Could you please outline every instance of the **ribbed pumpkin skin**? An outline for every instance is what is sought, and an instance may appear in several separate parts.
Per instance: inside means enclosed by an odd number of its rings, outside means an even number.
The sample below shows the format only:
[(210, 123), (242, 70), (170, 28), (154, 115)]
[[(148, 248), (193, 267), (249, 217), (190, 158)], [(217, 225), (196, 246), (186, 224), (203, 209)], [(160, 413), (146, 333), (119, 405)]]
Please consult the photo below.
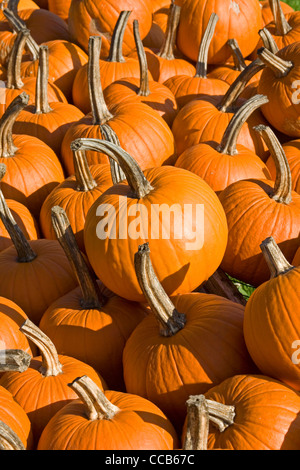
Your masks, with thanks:
[[(8, 199), (6, 202), (15, 220), (20, 228), (27, 239), (31, 240), (35, 240), (39, 238), (39, 231), (38, 226), (36, 221), (28, 209), (22, 204), (14, 200)], [(12, 245), (12, 242), (8, 233), (4, 226), (2, 221), (0, 219), (0, 252)]]
[[(227, 228), (225, 215), (216, 195), (202, 179), (188, 171), (172, 167), (151, 168), (143, 173), (154, 189), (142, 199), (138, 200), (132, 197), (130, 187), (126, 184), (115, 185), (104, 193), (94, 204), (87, 215), (84, 233), (86, 252), (90, 262), (99, 279), (112, 291), (124, 298), (135, 301), (143, 301), (144, 297), (137, 280), (134, 265), (134, 256), (137, 252), (139, 245), (149, 242), (154, 270), (168, 295), (191, 292), (212, 275), (219, 266), (223, 257), (227, 242)], [(159, 222), (160, 233), (158, 233), (155, 217), (151, 217), (151, 211), (155, 205), (167, 204), (168, 208), (175, 204), (184, 211), (184, 204), (192, 204), (193, 220), (191, 225), (180, 237), (174, 230), (174, 225), (171, 218), (170, 229), (170, 234), (163, 240), (161, 232), (162, 221)], [(135, 240), (129, 235), (119, 240), (119, 223), (123, 227), (129, 210), (134, 210), (137, 203), (142, 204), (147, 210), (148, 216), (141, 216), (145, 236), (140, 236)], [(101, 219), (96, 215), (97, 207), (102, 204), (111, 204), (116, 210), (116, 240), (110, 232), (106, 240), (100, 240), (96, 234), (97, 226)], [(196, 235), (190, 232), (196, 229), (196, 204), (204, 204), (204, 245), (200, 248), (202, 237), (197, 238), (199, 243), (191, 248), (187, 247), (187, 243), (196, 242)], [(120, 213), (119, 209), (119, 202), (123, 208)], [(165, 261), (160, 261), (163, 252)], [(130, 223), (133, 218), (129, 217)]]
[(214, 3), (209, 0), (185, 0), (182, 7), (177, 39), (177, 45), (180, 51), (192, 60), (196, 61), (200, 44), (204, 31), (205, 26), (208, 23), (211, 13), (216, 13), (219, 17), (214, 37), (212, 41), (208, 56), (208, 64), (224, 64), (231, 54), (230, 49), (226, 44), (227, 40), (235, 38), (238, 42), (244, 57), (247, 57), (254, 49), (258, 41), (258, 32), (262, 27), (262, 16), (259, 2), (255, 0), (221, 0), (216, 0)]
[(295, 390), (300, 391), (300, 371), (299, 364), (294, 364), (292, 360), (292, 356), (295, 351), (292, 346), (295, 341), (299, 341), (300, 335), (300, 328), (299, 313), (300, 305), (299, 296), (300, 268), (296, 268), (288, 272), (268, 281), (259, 287), (253, 294), (248, 302), (245, 310), (244, 329), (244, 334), (247, 348), (252, 358), (262, 373), (275, 378), (294, 388)]
[[(262, 9), (262, 15), (264, 27), (270, 23), (274, 20), (272, 12), (270, 7), (269, 0), (265, 0), (260, 2)], [(280, 2), (283, 12), (285, 15), (294, 11), (292, 7), (285, 3), (285, 2), (282, 1)]]
[(0, 386), (0, 420), (10, 427), (17, 435), (20, 439), (27, 450), (33, 450), (33, 440), (32, 429), (30, 421), (26, 413), (20, 405), (16, 401), (10, 392), (9, 392), (4, 388)]
[[(146, 55), (148, 64), (148, 68), (154, 80), (160, 83), (163, 83), (170, 78), (174, 76), (181, 75), (186, 75), (192, 77), (196, 74), (196, 70), (193, 64), (179, 57), (174, 59), (169, 60), (164, 58), (159, 57), (157, 54), (158, 51), (153, 51), (149, 48), (145, 48)], [(133, 57), (136, 57), (136, 52), (134, 52)]]
[(278, 52), (277, 56), (286, 61), (292, 61), (294, 65), (293, 69), (286, 75), (282, 77), (276, 77), (273, 71), (267, 66), (263, 71), (258, 88), (258, 92), (267, 95), (270, 102), (262, 106), (262, 111), (265, 117), (274, 128), (287, 135), (295, 138), (300, 137), (300, 130), (299, 107), (295, 102), (295, 94), (298, 101), (297, 89), (293, 88), (293, 83), (299, 79), (300, 75), (300, 43), (296, 42), (286, 47)]
[(83, 309), (81, 305), (82, 295), (81, 290), (77, 288), (56, 301), (47, 309), (40, 322), (40, 327), (54, 343), (58, 352), (78, 359), (88, 364), (101, 373), (110, 389), (120, 390), (124, 388), (123, 377), (122, 355), (126, 341), (135, 328), (146, 315), (147, 311), (146, 307), (126, 300), (116, 296), (112, 297), (102, 309)]
[[(56, 40), (52, 41), (49, 41), (44, 44), (48, 46), (49, 52), (49, 81), (53, 83), (60, 88), (70, 103), (72, 99), (72, 88), (74, 80), (78, 70), (88, 61), (88, 55), (78, 46), (70, 42), (61, 40)], [(21, 69), (22, 77), (36, 77), (38, 69), (38, 61), (29, 61), (27, 60), (22, 63)]]
[(41, 317), (50, 304), (77, 286), (77, 281), (70, 265), (58, 241), (48, 240), (33, 240), (29, 242), (37, 256), (34, 261), (27, 263), (18, 263), (15, 248), (11, 247), (0, 253), (0, 295), (13, 301), (23, 309), (30, 319), (36, 324), (39, 322)]
[[(217, 107), (220, 103), (220, 97), (209, 96), (190, 102), (182, 109), (178, 113), (173, 123), (172, 130), (175, 140), (178, 155), (188, 148), (203, 142), (211, 141), (220, 142), (227, 127), (234, 113), (229, 112), (220, 112)], [(262, 140), (253, 129), (253, 127), (262, 124), (267, 124), (259, 110), (252, 114), (248, 120), (243, 126), (238, 138), (237, 143), (243, 145), (254, 152), (264, 160), (269, 153), (267, 147)], [(245, 101), (239, 101), (241, 105)]]
[[(292, 177), (292, 186), (293, 190), (300, 194), (300, 140), (293, 140), (284, 144), (283, 143), (283, 148), (288, 161)], [(266, 164), (271, 174), (273, 180), (275, 180), (276, 171), (275, 168), (275, 164), (272, 158), (273, 157), (269, 157)]]
[[(16, 37), (17, 36), (10, 31), (5, 30), (0, 32), (0, 39), (1, 43), (0, 54), (0, 64), (3, 65), (7, 65), (8, 55), (9, 57), (10, 52), (12, 49)], [(2, 14), (2, 13), (0, 9), (0, 18)]]
[(37, 114), (35, 111), (35, 105), (27, 106), (19, 115), (14, 125), (14, 134), (24, 134), (35, 137), (41, 140), (53, 150), (58, 156), (60, 153), (61, 145), (64, 137), (68, 129), (79, 120), (84, 117), (83, 113), (73, 105), (57, 102), (50, 103), (51, 110), (49, 113)]
[(122, 410), (110, 420), (101, 420), (89, 421), (86, 416), (85, 408), (80, 400), (76, 400), (64, 407), (50, 422), (43, 433), (38, 445), (38, 450), (159, 450), (171, 450), (179, 448), (178, 438), (172, 425), (155, 405), (142, 397), (109, 390), (105, 392), (107, 399)]
[[(120, 13), (124, 10), (131, 10), (132, 12), (129, 18), (128, 25), (125, 31), (123, 46), (123, 52), (125, 56), (135, 48), (133, 33), (133, 19), (139, 20), (140, 33), (142, 39), (147, 35), (150, 30), (152, 22), (152, 6), (150, 0), (141, 0), (137, 3), (130, 0), (73, 0), (70, 8), (68, 21), (70, 34), (74, 41), (78, 42), (84, 50), (88, 51), (88, 46), (89, 36), (102, 35), (102, 57), (107, 57), (109, 53), (109, 49), (112, 33)], [(80, 29), (80, 34), (77, 33)]]
[(71, 0), (64, 0), (63, 2), (60, 0), (48, 0), (48, 5), (49, 11), (50, 11), (54, 13), (60, 17), (65, 20), (68, 18), (69, 11), (71, 3)]
[(14, 144), (18, 149), (13, 157), (7, 158), (0, 158), (0, 162), (7, 166), (7, 171), (1, 183), (1, 188), (5, 197), (9, 199), (14, 199), (28, 207), (35, 216), (38, 216), (41, 207), (45, 199), (56, 186), (64, 180), (63, 170), (59, 161), (52, 149), (36, 138), (26, 135), (13, 135)]
[(300, 196), (292, 191), (292, 201), (289, 205), (278, 203), (271, 198), (274, 185), (272, 181), (245, 180), (234, 183), (224, 190), (219, 196), (222, 205), (226, 213), (229, 233), (227, 249), (221, 265), (226, 272), (236, 278), (254, 286), (258, 286), (269, 279), (270, 273), (260, 248), (261, 243), (267, 238), (272, 236), (289, 262), (291, 263), (299, 245), (300, 203)]
[(88, 375), (102, 390), (105, 385), (98, 373), (89, 366), (73, 358), (65, 356), (59, 355), (59, 360), (63, 368), (62, 373), (56, 376), (45, 377), (41, 374), (42, 360), (40, 356), (34, 358), (31, 362), (30, 366), (26, 371), (21, 373), (15, 372), (6, 372), (0, 380), (0, 385), (11, 393), (27, 414), (31, 422), (34, 440), (36, 446), (43, 430), (53, 415), (69, 402), (77, 398), (76, 393), (67, 385), (78, 377), (84, 375)]
[(162, 409), (173, 423), (180, 429), (183, 424), (186, 414), (186, 401), (190, 395), (205, 393), (212, 387), (235, 374), (256, 372), (256, 369), (247, 351), (243, 336), (243, 320), (244, 308), (240, 305), (215, 295), (199, 294), (193, 294), (175, 296), (172, 300), (177, 311), (186, 315), (187, 321), (185, 327), (173, 337), (162, 337), (159, 332), (159, 326), (153, 314), (143, 320), (133, 333), (125, 346), (123, 358), (125, 386), (128, 392), (137, 394), (150, 400)]
[[(271, 22), (267, 26), (267, 28), (272, 35), (277, 45), (279, 50), (280, 50), (300, 40), (300, 16), (299, 11), (291, 11), (293, 12), (286, 13), (285, 16), (289, 24), (293, 29), (285, 35), (278, 35), (277, 28), (272, 18)], [(262, 41), (259, 41), (258, 46), (258, 50), (262, 45)]]
[(192, 147), (184, 151), (177, 160), (175, 166), (191, 171), (205, 180), (214, 191), (218, 193), (223, 190), (231, 184), (237, 181), (249, 178), (266, 179), (272, 178), (266, 166), (258, 156), (241, 145), (237, 145), (237, 155), (229, 155), (218, 152), (217, 149), (219, 144), (215, 142), (211, 142), (208, 144), (203, 143)]
[(208, 391), (205, 395), (207, 399), (212, 400), (228, 405), (234, 405), (236, 409), (235, 423), (227, 428), (224, 432), (220, 433), (215, 427), (211, 427), (208, 442), (208, 449), (247, 450), (300, 450), (299, 440), (300, 422), (299, 414), (300, 404), (300, 397), (295, 391), (281, 383), (268, 377), (240, 375), (229, 379)]
[[(120, 142), (121, 147), (131, 155), (138, 163), (142, 170), (165, 164), (173, 164), (175, 160), (175, 148), (174, 139), (171, 130), (158, 113), (145, 104), (135, 104), (121, 103), (113, 106), (109, 109), (114, 117), (107, 123), (117, 135)], [(62, 160), (68, 174), (70, 175), (74, 174), (73, 158), (73, 154), (70, 148), (71, 143), (78, 138), (89, 138), (102, 139), (102, 133), (99, 125), (93, 125), (93, 118), (91, 113), (72, 126), (65, 135), (62, 145), (61, 152)], [(86, 151), (86, 155), (89, 165), (93, 165), (101, 163), (108, 163), (108, 157), (104, 154), (90, 151)]]
[(51, 211), (53, 207), (58, 205), (65, 210), (76, 238), (78, 244), (81, 251), (85, 251), (83, 233), (86, 216), (90, 208), (98, 197), (107, 189), (113, 185), (111, 177), (111, 172), (110, 165), (95, 165), (90, 167), (91, 174), (97, 184), (95, 188), (88, 191), (81, 191), (77, 189), (78, 185), (75, 176), (69, 177), (53, 190), (45, 200), (40, 213), (40, 223), (41, 229), (45, 238), (55, 240), (57, 239), (51, 220)]
[[(18, 6), (18, 12), (22, 11), (20, 10), (33, 9), (39, 9), (40, 7), (38, 4), (38, 2), (34, 2), (33, 0), (20, 0)], [(6, 21), (6, 17), (5, 16), (2, 12), (2, 10), (0, 10), (0, 21)]]

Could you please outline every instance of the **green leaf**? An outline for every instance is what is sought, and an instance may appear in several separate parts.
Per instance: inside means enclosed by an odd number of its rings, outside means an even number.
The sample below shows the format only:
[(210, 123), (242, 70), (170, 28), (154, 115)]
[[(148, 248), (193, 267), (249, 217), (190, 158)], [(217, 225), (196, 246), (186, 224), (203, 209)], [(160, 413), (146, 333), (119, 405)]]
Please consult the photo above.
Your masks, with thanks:
[(247, 301), (248, 301), (250, 297), (253, 293), (255, 290), (256, 289), (252, 286), (248, 284), (238, 280), (232, 277), (227, 274), (227, 275), (229, 278), (238, 289), (239, 291)]
[(283, 1), (289, 5), (297, 11), (300, 11), (300, 0), (281, 0)]

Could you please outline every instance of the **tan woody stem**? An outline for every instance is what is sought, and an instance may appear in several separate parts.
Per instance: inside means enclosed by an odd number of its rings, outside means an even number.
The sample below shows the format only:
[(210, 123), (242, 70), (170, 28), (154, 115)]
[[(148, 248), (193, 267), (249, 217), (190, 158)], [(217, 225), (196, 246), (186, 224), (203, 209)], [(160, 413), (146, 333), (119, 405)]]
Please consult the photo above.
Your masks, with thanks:
[(280, 36), (283, 36), (289, 33), (292, 29), (292, 28), (287, 21), (283, 12), (281, 5), (280, 0), (269, 0), (271, 10), (272, 10), (273, 15), (276, 26), (276, 34)]
[(179, 24), (181, 9), (182, 8), (178, 6), (172, 1), (169, 12), (167, 26), (165, 35), (165, 39), (160, 51), (157, 55), (162, 58), (169, 60), (175, 60), (174, 51), (176, 41), (177, 29)]
[(0, 421), (0, 450), (13, 451), (22, 450), (26, 450), (22, 442), (15, 432), (7, 425), (2, 421)]
[(75, 380), (69, 385), (75, 392), (82, 401), (85, 406), (86, 410), (87, 417), (90, 421), (101, 420), (111, 420), (120, 410), (117, 406), (113, 405), (106, 397), (103, 391), (87, 376), (83, 376)]
[(132, 191), (132, 197), (136, 197), (137, 199), (141, 199), (151, 192), (153, 188), (149, 182), (145, 177), (137, 162), (126, 152), (120, 147), (110, 142), (94, 139), (88, 139), (76, 139), (71, 145), (72, 150), (82, 149), (104, 153), (111, 159), (116, 161), (122, 169), (126, 177), (126, 179)]
[(0, 158), (7, 158), (12, 157), (16, 154), (17, 149), (14, 144), (13, 139), (13, 127), (17, 118), (22, 110), (26, 107), (29, 101), (29, 96), (24, 92), (17, 96), (8, 107), (0, 120)]
[(134, 20), (133, 26), (134, 28), (134, 34), (137, 51), (140, 68), (140, 87), (138, 93), (139, 96), (145, 96), (145, 97), (150, 95), (149, 80), (148, 66), (147, 59), (141, 38), (140, 36), (138, 20)]
[(292, 69), (294, 68), (294, 64), (290, 61), (286, 61), (282, 59), (278, 56), (272, 53), (272, 52), (265, 48), (260, 48), (257, 53), (259, 58), (266, 66), (272, 70), (277, 78), (280, 78), (285, 76), (289, 74)]
[(7, 82), (6, 87), (10, 89), (20, 89), (24, 86), (21, 76), (21, 66), (23, 53), (29, 34), (29, 30), (25, 29), (20, 31), (17, 35), (12, 49), (10, 53), (8, 61), (7, 74)]
[[(122, 169), (116, 160), (115, 160), (111, 158), (109, 160), (110, 164), (112, 181), (113, 181), (113, 184), (117, 184), (126, 179), (126, 177)], [(105, 140), (114, 144), (120, 147), (120, 143), (117, 135), (112, 129), (109, 124), (105, 124), (101, 126), (101, 131), (103, 140)]]
[(155, 273), (150, 258), (150, 253), (149, 244), (147, 243), (140, 246), (134, 260), (136, 273), (139, 284), (152, 311), (155, 315), (161, 327), (160, 332), (161, 336), (172, 336), (185, 327), (186, 320), (186, 316), (178, 312), (170, 299), (164, 290)]
[(271, 275), (271, 279), (277, 277), (286, 273), (290, 271), (294, 268), (286, 259), (282, 252), (276, 243), (273, 237), (270, 237), (264, 240), (260, 246), (266, 261), (270, 270)]
[(48, 46), (41, 45), (39, 49), (39, 63), (37, 76), (36, 83), (36, 96), (35, 100), (36, 110), (35, 109), (36, 114), (46, 114), (51, 112), (52, 110), (49, 104), (48, 97), (48, 88), (49, 66), (49, 53)]
[(260, 125), (254, 128), (262, 137), (266, 144), (270, 152), (276, 167), (276, 177), (275, 184), (272, 196), (271, 195), (272, 199), (280, 203), (289, 205), (292, 201), (292, 178), (290, 169), (289, 164), (284, 151), (278, 139), (269, 126)]
[(12, 371), (17, 372), (23, 372), (27, 370), (30, 364), (31, 360), (31, 356), (26, 352), (22, 350), (2, 350), (0, 353), (0, 372)]
[(58, 240), (62, 247), (71, 265), (76, 276), (82, 292), (81, 307), (87, 309), (100, 309), (107, 301), (106, 297), (102, 295), (95, 279), (92, 275), (80, 251), (68, 218), (64, 210), (58, 206), (52, 208), (51, 214), (53, 227)]
[(264, 47), (268, 50), (274, 54), (278, 54), (277, 53), (279, 50), (277, 45), (272, 35), (267, 28), (264, 28), (259, 31), (259, 34), (262, 40)]
[[(12, 241), (17, 253), (18, 262), (23, 263), (32, 262), (37, 256), (32, 249), (29, 243), (13, 217), (11, 212), (7, 205), (5, 199), (1, 190), (0, 191), (0, 217)], [(0, 180), (1, 182), (6, 172), (6, 165), (0, 163)]]
[(224, 133), (221, 143), (218, 148), (218, 152), (228, 155), (233, 155), (237, 154), (237, 143), (238, 137), (244, 124), (253, 112), (261, 106), (269, 101), (267, 97), (263, 95), (256, 95), (248, 100), (238, 110), (234, 115)]
[(201, 42), (196, 67), (196, 73), (195, 77), (203, 78), (207, 78), (207, 65), (209, 48), (214, 35), (216, 26), (219, 19), (218, 14), (212, 13)]
[(56, 376), (62, 373), (62, 366), (60, 362), (56, 349), (50, 338), (45, 335), (34, 323), (27, 319), (20, 329), (20, 331), (24, 333), (26, 337), (32, 341), (36, 345), (40, 351), (42, 358), (42, 366), (40, 372), (45, 377)]
[(120, 14), (113, 32), (110, 48), (109, 56), (108, 61), (111, 62), (125, 62), (122, 51), (123, 47), (123, 40), (125, 31), (131, 11), (122, 11)]
[(242, 71), (246, 68), (246, 64), (243, 56), (236, 39), (229, 39), (227, 42), (228, 46), (230, 47), (232, 51), (232, 55), (234, 62), (235, 67), (233, 68), (238, 71)]
[(76, 190), (84, 192), (90, 191), (97, 187), (97, 184), (92, 175), (87, 161), (86, 154), (84, 150), (77, 150), (73, 152), (73, 161), (75, 172), (75, 177), (78, 185)]
[[(17, 34), (22, 30), (27, 29), (26, 23), (18, 16), (17, 8), (16, 4), (19, 2), (16, 0), (10, 0), (8, 3), (8, 7), (3, 10), (3, 13), (13, 29)], [(29, 35), (27, 41), (27, 46), (30, 51), (32, 55), (34, 60), (38, 60), (38, 53), (39, 47), (35, 40), (34, 40), (30, 34)]]

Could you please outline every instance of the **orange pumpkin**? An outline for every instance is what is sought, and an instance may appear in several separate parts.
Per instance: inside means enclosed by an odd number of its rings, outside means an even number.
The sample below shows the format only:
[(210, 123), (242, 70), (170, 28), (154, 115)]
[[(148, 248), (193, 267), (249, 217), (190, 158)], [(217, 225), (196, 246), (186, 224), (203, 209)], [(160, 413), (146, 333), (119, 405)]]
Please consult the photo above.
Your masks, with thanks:
[(170, 2), (167, 2), (166, 6), (164, 6), (153, 13), (152, 18), (152, 24), (151, 28), (149, 32), (143, 41), (144, 46), (150, 49), (155, 50), (155, 49), (160, 50), (164, 43), (165, 39), (165, 34), (167, 29), (169, 10), (170, 6)]
[[(293, 140), (287, 142), (283, 144), (283, 149), (287, 158), (291, 173), (292, 179), (292, 189), (300, 194), (300, 140)], [(266, 164), (271, 174), (272, 177), (275, 181), (276, 175), (276, 168), (272, 156), (270, 156), (267, 161)]]
[(68, 20), (69, 11), (71, 3), (71, 0), (64, 0), (63, 2), (60, 0), (48, 0), (48, 7), (49, 11), (53, 12), (64, 20)]
[[(84, 376), (75, 380), (70, 386), (77, 394), (79, 398), (66, 406), (56, 414), (46, 427), (38, 444), (38, 450), (151, 450), (173, 450), (178, 448), (178, 438), (171, 423), (157, 406), (141, 397), (131, 394), (113, 391), (102, 392), (89, 376)], [(72, 437), (69, 433), (70, 424), (72, 428)]]
[[(272, 22), (274, 18), (272, 10), (270, 6), (270, 0), (264, 0), (259, 2), (262, 9), (263, 26), (264, 25), (265, 26)], [(282, 1), (280, 1), (280, 5), (282, 10), (285, 15), (294, 11), (294, 9), (289, 5)]]
[(300, 264), (300, 248), (299, 248), (296, 253), (295, 258), (294, 256), (293, 262), (292, 264), (296, 266), (299, 266)]

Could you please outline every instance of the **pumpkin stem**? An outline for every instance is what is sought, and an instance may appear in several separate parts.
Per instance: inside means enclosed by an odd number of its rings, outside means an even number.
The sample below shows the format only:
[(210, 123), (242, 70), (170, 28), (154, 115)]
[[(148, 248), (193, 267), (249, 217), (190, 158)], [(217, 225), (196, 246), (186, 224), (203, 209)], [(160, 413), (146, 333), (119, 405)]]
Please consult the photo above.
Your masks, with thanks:
[(214, 35), (216, 26), (219, 19), (218, 15), (212, 12), (207, 26), (203, 37), (201, 42), (197, 61), (196, 66), (196, 73), (195, 77), (203, 78), (207, 78), (207, 70), (208, 54), (210, 45)]
[(234, 62), (234, 66), (235, 70), (243, 72), (242, 71), (246, 69), (246, 64), (243, 56), (236, 39), (229, 39), (227, 42), (228, 46), (230, 47), (232, 51), (232, 55)]
[(34, 323), (27, 319), (21, 327), (20, 331), (37, 346), (40, 351), (42, 358), (42, 366), (40, 370), (41, 374), (45, 377), (56, 376), (62, 373), (62, 366), (59, 360), (58, 354), (56, 349), (50, 338), (45, 335)]
[[(7, 204), (3, 194), (0, 189), (0, 217), (9, 235), (16, 250), (18, 262), (25, 263), (33, 261), (37, 256), (32, 249), (29, 243), (13, 217), (11, 212)], [(0, 164), (0, 180), (1, 182), (6, 172), (6, 164)]]
[(92, 111), (94, 125), (102, 125), (114, 117), (109, 111), (105, 102), (101, 83), (100, 70), (100, 55), (102, 40), (101, 36), (91, 36), (89, 40), (89, 50), (88, 73), (89, 93)]
[(12, 371), (17, 372), (23, 372), (27, 370), (30, 364), (31, 360), (31, 355), (26, 352), (22, 350), (2, 350), (0, 353), (0, 372)]
[(138, 20), (134, 20), (133, 24), (134, 34), (137, 51), (140, 68), (140, 88), (139, 86), (138, 96), (145, 96), (145, 97), (150, 95), (149, 80), (148, 66), (147, 59), (141, 38), (140, 36)]
[(24, 48), (28, 38), (29, 30), (25, 29), (20, 31), (17, 35), (12, 49), (10, 53), (8, 61), (7, 74), (7, 82), (6, 87), (9, 89), (21, 89), (24, 85), (24, 84), (21, 78), (21, 67), (22, 59)]
[(294, 67), (293, 63), (290, 61), (286, 61), (277, 56), (267, 49), (263, 47), (258, 50), (257, 53), (258, 56), (264, 64), (272, 70), (277, 78), (281, 78), (289, 74)]
[[(109, 161), (110, 162), (111, 174), (112, 180), (114, 185), (117, 184), (126, 179), (126, 177), (122, 169), (116, 160), (114, 160), (110, 158)], [(103, 140), (105, 140), (114, 144), (120, 147), (120, 143), (117, 135), (108, 124), (105, 124), (101, 126), (101, 131)]]
[(272, 196), (271, 195), (272, 199), (280, 203), (289, 205), (292, 201), (292, 178), (290, 169), (289, 164), (287, 159), (283, 148), (276, 136), (269, 126), (260, 125), (254, 128), (262, 137), (266, 144), (270, 152), (276, 167), (276, 177), (275, 184)]
[(87, 376), (83, 376), (76, 379), (69, 385), (76, 393), (81, 400), (84, 404), (86, 408), (86, 412), (87, 416), (90, 421), (101, 420), (111, 420), (120, 410), (117, 406), (113, 405), (106, 397), (103, 391)]
[(238, 153), (237, 148), (237, 143), (238, 137), (244, 124), (253, 112), (257, 109), (264, 104), (269, 102), (268, 98), (263, 95), (255, 95), (255, 96), (246, 101), (235, 113), (225, 131), (221, 142), (217, 149), (219, 153), (227, 155), (235, 155)]
[(126, 152), (120, 147), (111, 142), (96, 139), (80, 138), (71, 143), (71, 150), (82, 149), (104, 153), (111, 159), (115, 160), (121, 167), (126, 177), (127, 182), (131, 189), (133, 198), (141, 199), (151, 192), (153, 188), (149, 182), (145, 177), (137, 162)]
[(181, 11), (181, 7), (172, 2), (169, 11), (168, 19), (164, 42), (160, 50), (157, 55), (162, 58), (169, 60), (174, 60), (175, 58), (174, 52), (175, 44), (176, 40), (177, 30), (179, 23)]
[(276, 35), (281, 36), (283, 36), (289, 33), (292, 29), (292, 28), (287, 21), (282, 9), (281, 5), (280, 0), (269, 0), (271, 10), (272, 10), (273, 15), (276, 27)]
[(36, 104), (35, 102), (36, 110), (36, 114), (46, 114), (51, 112), (52, 110), (49, 104), (48, 97), (48, 87), (49, 65), (49, 53), (48, 46), (41, 45), (39, 49), (39, 63), (37, 76), (36, 83)]
[(234, 104), (244, 90), (248, 83), (252, 78), (254, 76), (265, 67), (264, 63), (257, 59), (251, 63), (241, 72), (237, 78), (232, 84), (222, 99), (218, 107), (219, 111), (224, 112), (230, 112), (233, 108)]
[(155, 273), (151, 262), (149, 244), (145, 243), (139, 247), (138, 251), (135, 255), (134, 261), (135, 265), (135, 270), (139, 284), (147, 301), (161, 326), (160, 333), (161, 335), (166, 337), (173, 336), (179, 331), (183, 329), (186, 323), (186, 315), (178, 312), (160, 283)]
[(10, 450), (14, 451), (21, 450), (26, 450), (22, 442), (15, 432), (7, 425), (4, 422), (0, 421), (0, 450), (4, 450), (8, 451)]
[(114, 29), (113, 33), (110, 47), (109, 56), (107, 60), (109, 62), (125, 62), (122, 51), (123, 47), (123, 40), (125, 31), (131, 11), (122, 11), (120, 14)]
[[(19, 17), (17, 9), (15, 5), (16, 2), (10, 1), (8, 3), (8, 7), (3, 10), (3, 13), (14, 31), (18, 33), (23, 30), (27, 29), (26, 23)], [(33, 60), (38, 60), (39, 51), (39, 47), (35, 40), (32, 37), (30, 33), (27, 40), (27, 46), (31, 54), (32, 54)]]
[(270, 237), (264, 240), (260, 246), (266, 261), (270, 270), (271, 275), (271, 279), (275, 278), (290, 271), (295, 268), (287, 260), (278, 246), (275, 241), (273, 237)]
[(235, 412), (235, 407), (222, 404), (211, 400), (207, 400), (203, 394), (198, 396), (191, 396), (187, 402), (187, 429), (183, 449), (186, 450), (207, 450), (207, 444), (209, 432), (209, 421), (218, 428), (220, 432), (224, 432), (230, 425), (234, 424)]
[(86, 309), (99, 309), (104, 306), (107, 301), (106, 297), (102, 295), (96, 281), (92, 275), (80, 251), (68, 218), (64, 210), (58, 206), (52, 208), (51, 214), (53, 227), (58, 240), (64, 251), (70, 263), (77, 278), (82, 294), (81, 306)]
[(27, 105), (29, 101), (29, 95), (23, 92), (13, 100), (6, 110), (4, 114), (0, 120), (0, 158), (8, 158), (14, 156), (18, 149), (14, 146), (13, 139), (13, 127), (17, 118), (20, 113)]
[(86, 156), (85, 151), (81, 150), (77, 150), (73, 152), (73, 161), (75, 172), (75, 177), (78, 184), (77, 189), (79, 191), (85, 192), (93, 190), (97, 185), (97, 184), (92, 175), (88, 164)]
[(274, 54), (278, 54), (277, 53), (279, 50), (277, 45), (272, 35), (267, 28), (264, 28), (259, 31), (259, 34), (263, 42), (264, 47), (268, 50)]

